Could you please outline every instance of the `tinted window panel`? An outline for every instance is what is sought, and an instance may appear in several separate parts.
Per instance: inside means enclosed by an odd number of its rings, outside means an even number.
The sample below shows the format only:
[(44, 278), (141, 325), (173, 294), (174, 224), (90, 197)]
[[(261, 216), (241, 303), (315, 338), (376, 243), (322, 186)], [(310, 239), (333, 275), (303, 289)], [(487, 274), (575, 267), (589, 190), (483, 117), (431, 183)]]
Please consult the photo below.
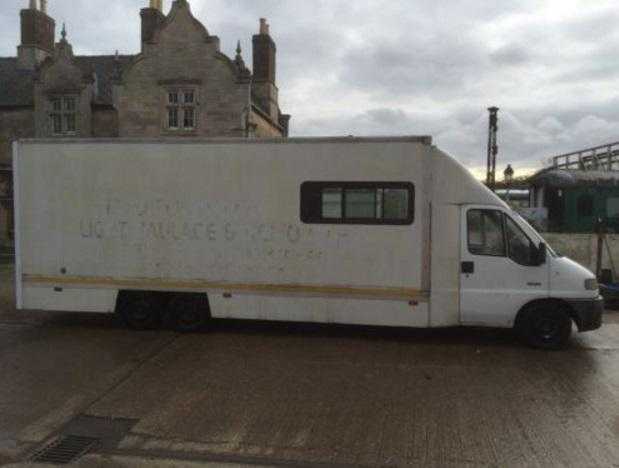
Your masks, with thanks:
[(301, 187), (301, 218), (303, 222), (313, 224), (410, 225), (414, 220), (414, 184), (403, 182), (304, 182)]
[(329, 219), (338, 219), (342, 218), (342, 202), (343, 194), (342, 189), (327, 189), (322, 190), (322, 218)]
[(503, 228), (502, 213), (494, 210), (470, 210), (467, 214), (468, 242), (469, 252), (475, 255), (496, 256), (505, 256), (505, 238)]
[(385, 189), (383, 196), (383, 208), (384, 212), (383, 217), (387, 219), (406, 219), (409, 203), (409, 193), (407, 190), (397, 189)]
[(351, 189), (346, 190), (345, 217), (351, 219), (376, 219), (376, 189)]
[(530, 240), (526, 234), (522, 230), (513, 220), (506, 216), (505, 217), (505, 225), (508, 248), (508, 254), (511, 259), (522, 265), (534, 265), (534, 260), (532, 257), (534, 244)]

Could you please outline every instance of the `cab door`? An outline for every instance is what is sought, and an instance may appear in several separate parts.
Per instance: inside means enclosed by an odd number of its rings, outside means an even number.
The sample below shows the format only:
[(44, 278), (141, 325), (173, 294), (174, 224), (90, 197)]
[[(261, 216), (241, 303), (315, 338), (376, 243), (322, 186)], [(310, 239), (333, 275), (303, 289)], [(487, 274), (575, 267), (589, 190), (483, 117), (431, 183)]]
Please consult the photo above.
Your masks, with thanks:
[(461, 225), (460, 308), (461, 324), (486, 326), (511, 327), (518, 311), (530, 301), (549, 296), (549, 269), (548, 262), (538, 266), (535, 244), (509, 213), (497, 207), (466, 206), (462, 208)]

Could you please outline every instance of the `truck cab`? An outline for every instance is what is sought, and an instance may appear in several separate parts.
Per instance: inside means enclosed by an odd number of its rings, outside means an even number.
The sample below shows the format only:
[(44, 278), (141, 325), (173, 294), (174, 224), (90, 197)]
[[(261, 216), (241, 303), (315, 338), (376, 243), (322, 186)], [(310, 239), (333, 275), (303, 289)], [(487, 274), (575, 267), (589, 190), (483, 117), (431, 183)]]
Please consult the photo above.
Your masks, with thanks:
[(573, 261), (556, 253), (532, 227), (516, 212), (506, 207), (496, 206), (473, 205), (463, 207), (461, 218), (461, 257), (460, 316), (463, 325), (512, 326), (532, 345), (545, 348), (561, 347), (571, 335), (573, 321), (581, 332), (600, 328), (603, 309), (603, 303), (595, 276), (585, 268)]

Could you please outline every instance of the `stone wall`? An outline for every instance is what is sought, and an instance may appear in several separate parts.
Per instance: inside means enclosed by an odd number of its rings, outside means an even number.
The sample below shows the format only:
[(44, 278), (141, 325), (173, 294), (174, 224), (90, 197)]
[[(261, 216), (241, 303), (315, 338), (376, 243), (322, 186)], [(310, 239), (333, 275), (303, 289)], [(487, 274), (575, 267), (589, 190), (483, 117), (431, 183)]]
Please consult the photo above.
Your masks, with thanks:
[[(0, 111), (0, 168), (7, 169), (11, 167), (12, 161), (12, 142), (17, 139), (34, 137), (34, 112), (32, 108), (16, 108), (13, 110), (4, 110)], [(12, 207), (10, 201), (4, 199), (0, 204), (0, 254), (12, 246), (12, 241), (9, 237), (12, 221)], [(11, 173), (6, 171), (0, 171), (0, 187), (11, 187)], [(5, 198), (4, 190), (0, 190), (0, 197)]]
[[(597, 236), (592, 234), (544, 233), (543, 236), (552, 248), (559, 253), (568, 257), (576, 261), (592, 271), (595, 271), (597, 258)], [(602, 260), (602, 268), (612, 270), (613, 261), (616, 269), (619, 273), (619, 235), (613, 234), (607, 236), (608, 245), (610, 250), (610, 257), (607, 249), (604, 245)]]
[(105, 138), (118, 137), (118, 115), (115, 108), (103, 109), (95, 109), (92, 113), (92, 135), (96, 138)]
[(10, 165), (12, 160), (12, 142), (17, 139), (34, 137), (35, 133), (34, 124), (34, 112), (32, 108), (16, 108), (13, 110), (4, 110), (0, 111), (0, 165)]
[(282, 135), (281, 131), (272, 124), (269, 120), (259, 113), (253, 110), (250, 115), (250, 119), (252, 124), (254, 128), (253, 132), (253, 136), (257, 138), (274, 138), (281, 137)]
[(5, 206), (0, 206), (0, 256), (6, 251), (10, 249), (12, 245), (11, 241), (9, 238), (9, 231), (11, 222), (9, 218), (11, 215), (11, 210), (7, 210)]

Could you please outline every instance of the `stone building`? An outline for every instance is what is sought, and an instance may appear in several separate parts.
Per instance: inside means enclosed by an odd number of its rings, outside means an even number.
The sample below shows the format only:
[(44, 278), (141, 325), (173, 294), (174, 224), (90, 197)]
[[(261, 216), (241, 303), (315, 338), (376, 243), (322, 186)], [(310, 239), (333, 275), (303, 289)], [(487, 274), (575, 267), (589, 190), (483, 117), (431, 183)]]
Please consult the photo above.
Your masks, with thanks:
[(0, 243), (11, 237), (12, 221), (10, 202), (11, 184), (11, 142), (16, 139), (30, 137), (281, 137), (287, 137), (290, 116), (282, 113), (278, 104), (278, 89), (276, 83), (276, 46), (270, 35), (267, 21), (261, 18), (259, 33), (253, 36), (253, 73), (246, 66), (241, 54), (240, 41), (233, 60), (221, 52), (219, 38), (213, 35), (193, 16), (188, 0), (174, 0), (168, 13), (164, 14), (161, 0), (150, 0), (150, 6), (141, 10), (141, 51), (135, 55), (75, 56), (63, 25), (59, 42), (55, 43), (56, 22), (48, 13), (46, 0), (30, 0), (29, 8), (21, 10), (21, 40), (16, 57), (0, 58)]

